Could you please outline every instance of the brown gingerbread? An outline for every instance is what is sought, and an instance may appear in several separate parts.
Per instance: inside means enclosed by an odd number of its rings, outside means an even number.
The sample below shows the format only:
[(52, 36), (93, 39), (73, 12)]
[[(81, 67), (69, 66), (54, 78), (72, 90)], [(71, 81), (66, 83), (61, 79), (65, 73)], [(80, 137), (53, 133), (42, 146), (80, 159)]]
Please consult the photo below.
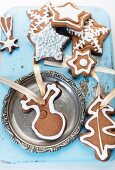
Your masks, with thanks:
[(0, 51), (6, 50), (10, 53), (12, 53), (13, 49), (18, 47), (16, 44), (16, 42), (19, 40), (12, 37), (12, 32), (13, 24), (12, 26), (13, 22), (13, 18), (11, 17), (5, 18), (7, 17), (0, 17), (0, 24), (3, 31), (6, 37), (6, 40), (4, 41), (0, 41), (0, 43), (2, 46), (0, 49)]
[(72, 42), (73, 52), (75, 51), (73, 50), (80, 49), (84, 50), (86, 49), (90, 49), (92, 53), (96, 54), (97, 55), (102, 55), (103, 49), (103, 42), (106, 38), (110, 32), (110, 29), (104, 26), (99, 24), (92, 18), (85, 22), (85, 23), (83, 27), (83, 30), (78, 32), (79, 31), (71, 30), (73, 29), (68, 29), (68, 33), (72, 35)]
[(38, 33), (46, 27), (47, 25), (51, 20), (51, 15), (50, 15), (48, 7), (51, 6), (51, 3), (49, 2), (47, 3), (40, 8), (38, 9), (28, 10), (27, 13), (29, 17), (31, 22), (30, 24), (28, 36), (29, 38), (29, 34), (32, 33)]
[(85, 124), (85, 128), (89, 131), (80, 135), (80, 141), (86, 145), (94, 149), (95, 151), (95, 155), (97, 159), (103, 161), (107, 161), (110, 157), (110, 149), (114, 149), (115, 147), (115, 121), (111, 119), (110, 115), (115, 115), (115, 110), (109, 105), (101, 109), (100, 110), (100, 105), (103, 100), (104, 99), (100, 96), (99, 96), (95, 98), (95, 99), (90, 106), (89, 106), (87, 111), (90, 116), (90, 117)]
[(52, 7), (51, 5), (49, 8), (52, 15), (52, 20), (51, 22), (52, 26), (59, 27), (65, 27), (73, 29), (77, 31), (79, 31), (83, 29), (84, 22), (88, 19), (91, 18), (91, 14), (87, 13), (88, 12), (83, 11), (80, 9), (74, 4), (70, 2), (68, 2), (61, 6)]
[(96, 63), (96, 60), (91, 57), (91, 53), (90, 50), (83, 50), (85, 51), (79, 50), (75, 50), (72, 57), (66, 62), (70, 69), (73, 77), (75, 78), (76, 77), (79, 75), (81, 75), (86, 76), (84, 77), (90, 76), (92, 68), (93, 68)]
[(70, 39), (69, 37), (59, 34), (56, 31), (51, 25), (51, 23), (50, 23), (52, 18), (50, 14), (49, 13), (49, 6), (51, 6), (51, 3), (48, 3), (42, 7), (38, 10), (28, 10), (27, 13), (29, 16), (31, 23), (29, 28), (28, 37), (28, 38), (31, 42), (35, 48), (34, 56), (34, 60), (36, 63), (40, 61), (41, 60), (52, 60), (60, 62), (64, 61), (63, 60), (63, 55), (62, 51), (68, 43)]
[(35, 134), (39, 137), (43, 139), (50, 140), (54, 140), (60, 137), (63, 133), (65, 129), (66, 121), (64, 115), (60, 112), (59, 112), (55, 109), (54, 102), (57, 98), (59, 98), (62, 92), (60, 88), (59, 88), (57, 83), (55, 83), (49, 84), (49, 82), (46, 86), (46, 92), (44, 97), (42, 98), (45, 100), (45, 104), (44, 105), (40, 105), (32, 100), (25, 96), (20, 100), (20, 102), (25, 113), (26, 112), (30, 112), (31, 110), (35, 110), (36, 114), (36, 116), (33, 122), (32, 123), (32, 128)]

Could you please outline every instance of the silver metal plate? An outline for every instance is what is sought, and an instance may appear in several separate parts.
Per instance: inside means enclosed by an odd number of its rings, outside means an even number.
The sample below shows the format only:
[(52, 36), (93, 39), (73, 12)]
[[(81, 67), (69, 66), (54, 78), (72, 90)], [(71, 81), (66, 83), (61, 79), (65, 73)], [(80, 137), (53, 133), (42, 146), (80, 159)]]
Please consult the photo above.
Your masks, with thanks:
[[(66, 129), (63, 135), (58, 139), (53, 141), (43, 140), (39, 139), (34, 133), (31, 127), (33, 119), (34, 119), (35, 115), (36, 115), (34, 111), (31, 112), (27, 114), (22, 112), (21, 104), (19, 102), (20, 99), (23, 95), (10, 88), (8, 93), (5, 97), (4, 102), (2, 119), (6, 128), (10, 133), (12, 138), (15, 142), (20, 144), (26, 149), (27, 149), (32, 152), (38, 152), (55, 151), (59, 149), (63, 146), (65, 146), (75, 139), (80, 131), (82, 125), (84, 121), (85, 102), (81, 92), (76, 86), (76, 85), (72, 80), (68, 79), (64, 76), (63, 75), (53, 71), (46, 71), (41, 73), (44, 81), (44, 83), (58, 81), (59, 85), (62, 90), (62, 94), (60, 98), (55, 101), (55, 105), (56, 109), (64, 114), (66, 119), (67, 123)], [(33, 73), (30, 74), (16, 81), (18, 83), (30, 89), (39, 95), (39, 90), (36, 83), (35, 78)]]

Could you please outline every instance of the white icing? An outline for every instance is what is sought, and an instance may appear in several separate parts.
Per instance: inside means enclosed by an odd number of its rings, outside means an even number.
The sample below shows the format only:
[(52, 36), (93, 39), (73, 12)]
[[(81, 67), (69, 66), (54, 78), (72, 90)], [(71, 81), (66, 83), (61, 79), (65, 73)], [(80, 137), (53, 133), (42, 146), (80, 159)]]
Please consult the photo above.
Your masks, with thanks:
[(0, 41), (0, 42), (2, 45), (2, 47), (0, 49), (2, 50), (8, 48), (9, 52), (13, 51), (12, 50), (12, 47), (19, 47), (14, 43), (18, 40), (13, 38), (11, 40), (10, 37), (11, 39), (12, 30), (12, 17), (8, 17), (11, 18), (10, 20), (10, 24), (8, 29), (7, 20), (9, 18), (4, 18), (5, 22), (5, 24), (6, 30), (5, 30), (3, 25), (1, 21), (0, 23), (1, 27), (4, 32), (4, 33), (6, 36), (6, 40), (4, 41)]
[[(79, 24), (77, 24), (68, 20), (62, 21), (64, 20), (55, 20), (55, 12), (52, 7), (49, 7), (49, 8), (52, 12), (53, 16), (52, 17), (52, 21), (55, 23), (60, 23), (64, 24), (64, 22), (66, 27), (66, 24), (68, 28), (71, 28), (71, 26), (75, 27), (76, 29), (80, 29), (84, 24), (84, 18), (85, 18), (90, 15), (87, 13), (83, 14), (82, 18), (80, 20)], [(71, 11), (69, 14), (69, 16), (71, 12), (72, 13)], [(69, 17), (68, 15), (67, 17)]]
[[(77, 75), (78, 75), (83, 72), (86, 72), (88, 75), (90, 73), (92, 66), (92, 64), (96, 63), (90, 58), (90, 52), (88, 49), (87, 51), (80, 53), (82, 52), (76, 51), (76, 54), (74, 58), (68, 61), (68, 63), (70, 66), (74, 68), (76, 76)], [(87, 68), (88, 69), (82, 68), (78, 70), (78, 68), (74, 63), (78, 58), (79, 55), (81, 58), (80, 62), (82, 59), (82, 57), (85, 55), (89, 56), (88, 57), (88, 61), (89, 59), (90, 63)], [(85, 62), (86, 63), (83, 62), (82, 61), (81, 66), (83, 63), (83, 65), (87, 63)]]
[(53, 29), (49, 23), (42, 31), (37, 34), (33, 33), (30, 34), (30, 38), (31, 40), (35, 45), (35, 55), (34, 57), (36, 61), (38, 61), (45, 58), (50, 59), (54, 58), (54, 59), (58, 61), (62, 60), (63, 56), (62, 51), (61, 51), (63, 46), (67, 41), (70, 38), (63, 35), (59, 35), (58, 32), (57, 34), (54, 28)]
[(86, 59), (81, 59), (80, 61), (80, 65), (83, 66), (87, 66), (87, 62), (88, 63)]
[(61, 7), (54, 7), (54, 10), (59, 13), (59, 19), (63, 20), (64, 18), (64, 20), (69, 18), (71, 20), (76, 23), (77, 22), (78, 24), (79, 20), (78, 16), (79, 18), (79, 16), (83, 11), (77, 8), (71, 6), (71, 4), (68, 4), (64, 7), (59, 6)]
[(8, 39), (5, 41), (0, 41), (0, 43), (4, 44), (3, 45), (0, 49), (1, 50), (8, 48), (9, 52), (13, 51), (12, 50), (12, 47), (16, 47), (14, 48), (18, 47), (15, 43), (16, 40), (17, 42), (17, 39), (11, 39), (13, 40)]
[(74, 50), (77, 49), (82, 48), (83, 50), (84, 46), (88, 43), (87, 42), (91, 44), (94, 48), (94, 51), (97, 51), (98, 53), (102, 53), (102, 49), (101, 44), (98, 43), (100, 43), (99, 40), (98, 40), (102, 33), (102, 35), (104, 35), (109, 32), (109, 28), (105, 27), (93, 29), (93, 26), (92, 28), (94, 21), (93, 19), (89, 19), (89, 20), (85, 22), (85, 25), (82, 31), (78, 32), (71, 29), (67, 29), (69, 33), (76, 35), (79, 39), (80, 37), (80, 39), (76, 44), (74, 48)]
[(59, 133), (53, 136), (45, 136), (41, 134), (36, 130), (38, 129), (35, 129), (35, 124), (36, 122), (39, 118), (40, 114), (40, 110), (38, 106), (37, 105), (33, 105), (29, 106), (27, 105), (28, 103), (31, 99), (28, 98), (25, 102), (25, 100), (21, 100), (20, 102), (22, 106), (23, 109), (25, 110), (34, 109), (36, 113), (36, 116), (33, 122), (32, 123), (32, 128), (36, 135), (41, 138), (44, 139), (50, 140), (54, 140), (60, 137), (63, 133), (65, 128), (66, 122), (65, 123), (65, 118), (62, 113), (57, 111), (58, 110), (55, 110), (54, 106), (54, 102), (55, 98), (59, 95), (60, 91), (60, 89), (56, 87), (56, 85), (54, 82), (53, 84), (49, 84), (47, 85), (47, 89), (48, 89), (43, 99), (46, 100), (52, 90), (56, 92), (50, 97), (48, 104), (49, 104), (49, 109), (52, 114), (56, 114), (60, 115), (60, 116), (62, 119), (63, 124), (61, 129)]
[[(115, 144), (111, 145), (107, 144), (104, 146), (103, 145), (101, 136), (100, 131), (99, 119), (98, 118), (99, 111), (98, 109), (95, 111), (92, 110), (92, 109), (97, 103), (101, 103), (103, 99), (102, 100), (100, 96), (98, 96), (98, 97), (91, 105), (88, 110), (88, 113), (92, 115), (86, 123), (85, 126), (86, 129), (90, 131), (91, 132), (86, 135), (84, 135), (80, 137), (80, 141), (95, 149), (96, 152), (101, 160), (105, 160), (108, 156), (108, 149), (112, 149), (115, 148)], [(95, 119), (97, 120), (97, 124), (99, 139), (100, 145), (100, 149), (98, 147), (86, 140), (85, 139), (92, 137), (95, 133), (94, 129), (89, 125), (90, 122), (94, 120)], [(109, 105), (107, 105), (107, 107), (102, 109), (102, 112), (105, 117), (112, 123), (114, 124), (111, 126), (109, 126), (102, 128), (103, 133), (104, 133), (111, 136), (115, 136), (115, 135), (107, 131), (108, 130), (111, 128), (115, 128), (115, 122), (107, 116), (106, 112), (108, 111), (112, 112), (115, 110)], [(101, 151), (99, 150), (101, 149)]]

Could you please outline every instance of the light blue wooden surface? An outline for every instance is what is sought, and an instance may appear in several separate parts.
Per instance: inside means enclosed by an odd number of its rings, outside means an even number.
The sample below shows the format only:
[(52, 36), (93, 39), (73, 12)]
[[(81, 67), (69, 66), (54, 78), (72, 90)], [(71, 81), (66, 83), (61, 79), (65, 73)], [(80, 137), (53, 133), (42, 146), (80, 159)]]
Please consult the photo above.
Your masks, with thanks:
[[(6, 131), (0, 119), (0, 160), (7, 161), (12, 163), (37, 162), (80, 162), (98, 162), (95, 158), (93, 149), (88, 148), (77, 140), (67, 146), (63, 148), (57, 152), (51, 153), (44, 153), (40, 154), (30, 153), (19, 146), (21, 145), (17, 145), (10, 139), (10, 135)], [(20, 8), (14, 8), (10, 10), (5, 14), (8, 16), (13, 16), (13, 36), (19, 40), (18, 43), (20, 48), (15, 50), (10, 56), (5, 50), (2, 54), (2, 58), (0, 62), (0, 76), (4, 76), (13, 80), (15, 80), (33, 71), (32, 63), (33, 57), (34, 49), (30, 42), (29, 42), (27, 38), (27, 34), (30, 22), (26, 14), (27, 7)], [(107, 67), (112, 68), (113, 66), (113, 58), (112, 39), (110, 34), (104, 43), (103, 54), (102, 56), (97, 58), (98, 65)], [(80, 82), (87, 82), (88, 86), (88, 91), (84, 93), (86, 99), (87, 107), (94, 97), (95, 93), (94, 87), (96, 86), (96, 82), (93, 78), (89, 77), (90, 78), (85, 79), (81, 76), (75, 80), (76, 84), (83, 90), (80, 85)], [(92, 7), (84, 7), (85, 10), (91, 12), (93, 15), (94, 19), (100, 23), (106, 26), (110, 27), (110, 20), (107, 13), (101, 9), (96, 8)], [(101, 82), (101, 86), (103, 87), (105, 93), (110, 92), (115, 85), (115, 79), (112, 75), (102, 74), (98, 74)], [(43, 66), (43, 62), (41, 62), (41, 70), (54, 70), (59, 72), (72, 79), (68, 73), (68, 69), (64, 68), (58, 68), (46, 66)], [(2, 112), (2, 108), (3, 104), (2, 102), (7, 92), (8, 88), (7, 86), (0, 84), (0, 113)], [(71, 42), (63, 52), (67, 55), (71, 55)], [(115, 160), (115, 150), (111, 153), (111, 158), (109, 162)], [(87, 90), (87, 85), (85, 85), (85, 86)]]

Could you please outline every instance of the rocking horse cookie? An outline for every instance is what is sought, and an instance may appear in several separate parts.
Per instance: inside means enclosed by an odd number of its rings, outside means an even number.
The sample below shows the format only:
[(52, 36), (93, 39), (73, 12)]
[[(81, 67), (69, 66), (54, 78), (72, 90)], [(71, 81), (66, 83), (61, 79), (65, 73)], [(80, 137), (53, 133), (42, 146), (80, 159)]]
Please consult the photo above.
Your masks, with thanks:
[(63, 133), (65, 129), (66, 123), (65, 117), (64, 117), (63, 113), (60, 112), (55, 109), (54, 102), (57, 98), (59, 98), (62, 92), (60, 88), (58, 87), (57, 83), (55, 83), (49, 84), (49, 82), (46, 86), (46, 92), (44, 97), (42, 98), (45, 100), (45, 104), (44, 105), (40, 105), (38, 104), (34, 101), (29, 99), (28, 97), (24, 96), (20, 101), (21, 104), (24, 112), (29, 112), (32, 110), (34, 110), (36, 112), (36, 116), (33, 122), (32, 123), (32, 128), (34, 132), (39, 138), (47, 140), (54, 140), (59, 138)]

